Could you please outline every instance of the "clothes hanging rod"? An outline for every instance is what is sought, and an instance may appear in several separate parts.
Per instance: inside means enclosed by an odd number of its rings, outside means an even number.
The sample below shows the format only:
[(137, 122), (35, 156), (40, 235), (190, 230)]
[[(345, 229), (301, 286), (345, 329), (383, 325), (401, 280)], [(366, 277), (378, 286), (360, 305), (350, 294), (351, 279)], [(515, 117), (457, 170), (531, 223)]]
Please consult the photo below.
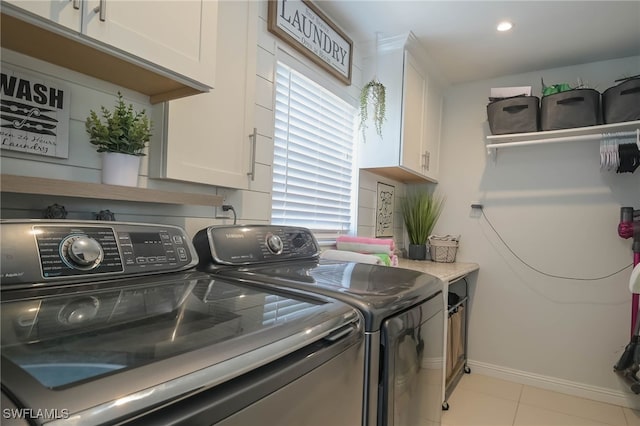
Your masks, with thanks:
[(630, 131), (592, 134), (572, 136), (557, 137), (542, 139), (522, 141), (491, 144), (486, 145), (487, 150), (501, 148), (534, 145), (549, 143), (554, 143), (578, 141), (582, 141), (599, 140), (608, 137), (614, 138), (617, 137), (637, 137), (640, 132), (640, 128), (634, 131)]

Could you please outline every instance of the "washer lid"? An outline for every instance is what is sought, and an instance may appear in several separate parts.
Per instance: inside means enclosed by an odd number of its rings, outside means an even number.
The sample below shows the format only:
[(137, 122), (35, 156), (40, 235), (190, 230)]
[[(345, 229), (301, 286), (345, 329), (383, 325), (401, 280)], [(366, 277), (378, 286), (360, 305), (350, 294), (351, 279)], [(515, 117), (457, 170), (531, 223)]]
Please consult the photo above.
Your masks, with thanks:
[(232, 277), (254, 283), (280, 288), (292, 288), (332, 297), (348, 303), (360, 310), (365, 318), (365, 331), (376, 331), (380, 329), (382, 321), (395, 313), (413, 306), (443, 290), (445, 284), (439, 278), (420, 272), (406, 269), (375, 265), (336, 261), (321, 260), (319, 261), (306, 261), (284, 262), (248, 267), (219, 269), (218, 274)]
[(100, 423), (191, 392), (219, 384), (320, 340), (349, 325), (358, 328), (358, 313), (346, 304), (322, 298), (268, 291), (231, 283), (226, 280), (198, 273), (189, 273), (142, 279), (41, 289), (4, 291), (2, 295), (1, 324), (2, 384), (25, 408), (51, 408), (51, 412), (79, 416), (88, 423)]

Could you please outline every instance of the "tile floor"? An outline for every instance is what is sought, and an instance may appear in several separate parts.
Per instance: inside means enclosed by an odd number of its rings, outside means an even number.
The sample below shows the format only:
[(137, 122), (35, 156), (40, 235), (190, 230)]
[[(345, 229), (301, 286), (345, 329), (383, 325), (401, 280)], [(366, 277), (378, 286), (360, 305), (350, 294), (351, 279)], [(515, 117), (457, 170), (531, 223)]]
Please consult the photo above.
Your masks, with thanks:
[(464, 375), (449, 399), (450, 410), (443, 411), (442, 426), (640, 426), (640, 412), (614, 405), (581, 398), (472, 373)]

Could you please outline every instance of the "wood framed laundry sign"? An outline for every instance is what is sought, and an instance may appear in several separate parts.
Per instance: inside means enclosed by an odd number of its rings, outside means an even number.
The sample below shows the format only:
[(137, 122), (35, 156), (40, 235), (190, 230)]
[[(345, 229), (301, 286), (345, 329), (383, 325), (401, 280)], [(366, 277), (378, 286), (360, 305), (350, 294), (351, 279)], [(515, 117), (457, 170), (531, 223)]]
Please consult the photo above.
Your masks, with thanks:
[(351, 85), (351, 80), (353, 49), (353, 43), (333, 22), (308, 0), (269, 0), (268, 9), (268, 30), (286, 42), (347, 85)]
[(1, 122), (0, 126), (1, 148), (49, 157), (68, 158), (69, 140), (70, 94), (70, 86), (63, 82), (20, 71), (7, 66), (3, 62), (0, 77), (0, 86)]

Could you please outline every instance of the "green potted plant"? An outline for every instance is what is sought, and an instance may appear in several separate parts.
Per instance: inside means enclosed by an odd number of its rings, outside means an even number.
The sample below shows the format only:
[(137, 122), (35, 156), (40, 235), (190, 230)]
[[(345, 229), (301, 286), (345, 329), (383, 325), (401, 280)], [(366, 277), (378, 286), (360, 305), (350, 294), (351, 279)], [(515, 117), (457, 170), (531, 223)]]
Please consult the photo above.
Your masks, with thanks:
[(146, 110), (136, 112), (131, 104), (126, 105), (120, 92), (118, 92), (118, 98), (115, 109), (111, 112), (105, 106), (101, 106), (102, 120), (95, 111), (90, 110), (90, 114), (85, 123), (90, 142), (103, 156), (102, 182), (108, 184), (131, 186), (137, 186), (137, 181), (140, 162), (140, 157), (145, 155), (144, 150), (148, 141), (150, 140), (152, 123), (146, 115)]
[(386, 113), (386, 89), (384, 85), (375, 78), (364, 85), (360, 93), (360, 124), (359, 126), (362, 132), (363, 141), (366, 141), (365, 133), (367, 126), (367, 121), (369, 117), (369, 104), (371, 103), (373, 107), (373, 119), (377, 134), (382, 137), (382, 123), (384, 122)]
[(410, 259), (425, 260), (427, 252), (427, 241), (442, 211), (444, 204), (444, 198), (433, 192), (419, 190), (408, 194), (401, 200), (401, 209), (405, 226), (409, 237), (408, 256)]

